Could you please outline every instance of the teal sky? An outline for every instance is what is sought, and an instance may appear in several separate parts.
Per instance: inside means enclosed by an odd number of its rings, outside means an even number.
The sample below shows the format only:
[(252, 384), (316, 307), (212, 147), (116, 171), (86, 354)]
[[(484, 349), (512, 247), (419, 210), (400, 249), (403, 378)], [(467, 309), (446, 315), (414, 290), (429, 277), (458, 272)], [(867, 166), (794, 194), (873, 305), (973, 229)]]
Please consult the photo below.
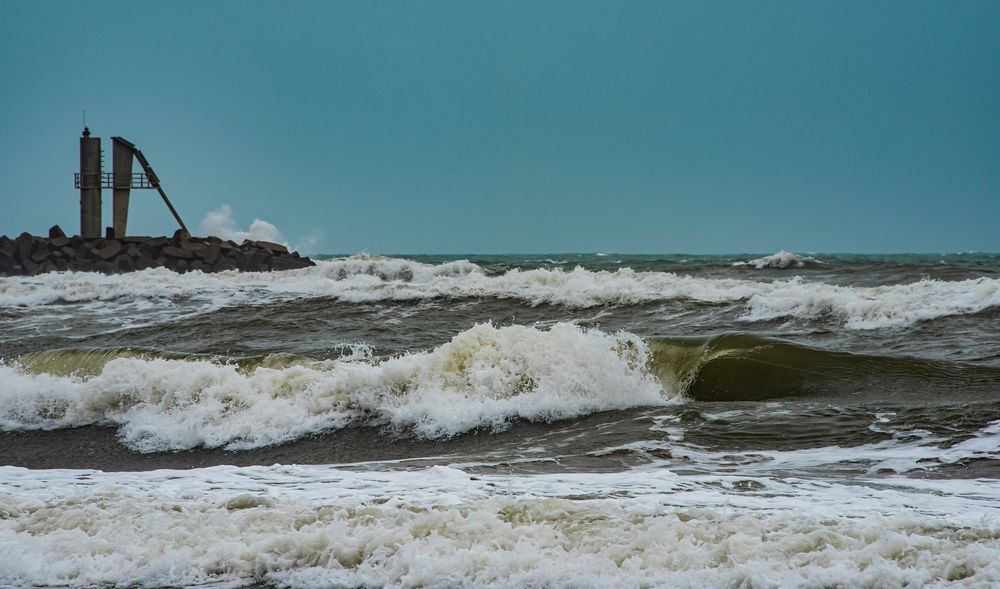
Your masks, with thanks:
[[(79, 231), (78, 194), (72, 187), (83, 108), (93, 133), (105, 139), (106, 170), (110, 172), (111, 135), (123, 135), (144, 150), (189, 227), (227, 203), (239, 229), (263, 218), (307, 253), (693, 252), (697, 253), (797, 251), (884, 252), (1000, 251), (1000, 2), (253, 2), (60, 2), (7, 0), (0, 5), (0, 201), (0, 234), (42, 233), (55, 222), (74, 234)], [(130, 233), (171, 234), (175, 224), (154, 191), (133, 192)], [(110, 225), (110, 191), (104, 191), (105, 224)]]

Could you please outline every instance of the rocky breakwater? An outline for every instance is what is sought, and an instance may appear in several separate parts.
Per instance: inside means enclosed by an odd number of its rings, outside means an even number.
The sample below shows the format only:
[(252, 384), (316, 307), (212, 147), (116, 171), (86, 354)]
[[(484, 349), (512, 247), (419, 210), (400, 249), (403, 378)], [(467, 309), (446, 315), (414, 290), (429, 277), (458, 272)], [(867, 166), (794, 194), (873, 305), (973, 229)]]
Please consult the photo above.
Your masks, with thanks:
[(315, 265), (310, 259), (289, 251), (285, 246), (271, 242), (246, 240), (241, 244), (215, 237), (192, 237), (182, 231), (176, 232), (173, 237), (147, 237), (139, 236), (86, 239), (78, 236), (68, 237), (56, 226), (49, 230), (48, 238), (23, 233), (14, 239), (0, 235), (0, 276), (34, 275), (54, 271), (88, 271), (112, 274), (162, 267), (181, 273), (190, 271), (217, 272), (232, 270), (258, 272), (297, 269)]

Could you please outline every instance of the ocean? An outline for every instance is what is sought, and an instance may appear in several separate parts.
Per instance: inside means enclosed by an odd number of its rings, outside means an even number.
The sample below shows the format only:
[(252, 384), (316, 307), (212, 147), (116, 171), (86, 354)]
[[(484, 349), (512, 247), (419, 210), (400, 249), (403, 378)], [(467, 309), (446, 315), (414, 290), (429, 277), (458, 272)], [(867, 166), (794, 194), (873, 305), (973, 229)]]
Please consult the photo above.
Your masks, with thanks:
[(1000, 254), (843, 255), (778, 253), (722, 256), (593, 254), (327, 257), (308, 269), (270, 273), (175, 274), (162, 268), (121, 275), (66, 273), (0, 278), (0, 587), (500, 587), (569, 588), (1000, 587)]

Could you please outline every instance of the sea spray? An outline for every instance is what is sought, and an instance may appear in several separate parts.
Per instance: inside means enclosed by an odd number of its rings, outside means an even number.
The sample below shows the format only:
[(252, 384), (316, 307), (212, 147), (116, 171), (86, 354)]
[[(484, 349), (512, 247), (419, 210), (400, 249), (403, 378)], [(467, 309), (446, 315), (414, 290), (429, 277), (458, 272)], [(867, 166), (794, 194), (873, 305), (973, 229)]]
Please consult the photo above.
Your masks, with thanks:
[(444, 438), (477, 428), (504, 429), (515, 419), (550, 421), (599, 411), (665, 403), (680, 397), (680, 391), (665, 390), (648, 371), (649, 351), (644, 341), (628, 333), (609, 334), (560, 323), (547, 330), (523, 326), (498, 327), (481, 323), (433, 350), (380, 359), (346, 359), (274, 364), (264, 363), (249, 367), (207, 360), (134, 357), (131, 353), (113, 359), (97, 356), (98, 367), (66, 375), (37, 373), (37, 360), (0, 365), (0, 425), (5, 429), (51, 429), (95, 424), (117, 426), (123, 442), (141, 452), (187, 449), (199, 446), (243, 449), (275, 444), (353, 424), (386, 425), (401, 433), (429, 439)]
[(758, 270), (767, 269), (779, 269), (817, 267), (823, 263), (812, 257), (799, 255), (782, 250), (774, 254), (743, 262), (736, 262), (732, 265), (736, 267), (743, 266), (752, 266)]

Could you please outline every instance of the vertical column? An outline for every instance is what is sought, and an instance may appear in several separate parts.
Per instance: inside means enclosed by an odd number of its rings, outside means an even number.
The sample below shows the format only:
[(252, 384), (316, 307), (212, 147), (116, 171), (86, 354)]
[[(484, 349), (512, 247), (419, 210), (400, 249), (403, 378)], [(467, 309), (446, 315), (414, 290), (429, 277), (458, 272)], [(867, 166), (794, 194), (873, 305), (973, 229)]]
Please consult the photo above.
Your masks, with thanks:
[(131, 147), (127, 145), (117, 137), (113, 137), (113, 221), (114, 237), (121, 238), (126, 236), (128, 212), (132, 174), (133, 151)]
[(80, 140), (80, 196), (81, 218), (81, 236), (88, 238), (97, 238), (101, 236), (101, 206), (101, 161), (100, 138), (90, 137), (89, 127), (84, 127), (83, 134)]

